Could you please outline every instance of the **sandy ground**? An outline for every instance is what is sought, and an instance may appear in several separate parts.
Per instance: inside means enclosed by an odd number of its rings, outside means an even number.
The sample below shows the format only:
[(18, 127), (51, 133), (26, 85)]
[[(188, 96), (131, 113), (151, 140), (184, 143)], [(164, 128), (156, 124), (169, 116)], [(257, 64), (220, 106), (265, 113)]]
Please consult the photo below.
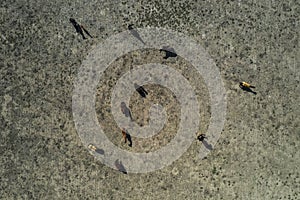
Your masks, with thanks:
[[(117, 1), (45, 1), (5, 0), (0, 3), (1, 40), (0, 79), (1, 130), (0, 141), (0, 199), (215, 199), (300, 199), (299, 110), (299, 20), (300, 6), (297, 0), (277, 1), (186, 1), (141, 1), (137, 2)], [(198, 153), (202, 143), (195, 140), (187, 152), (179, 159), (169, 166), (157, 171), (143, 174), (124, 174), (108, 167), (93, 157), (82, 143), (76, 131), (72, 114), (72, 105), (73, 83), (82, 62), (93, 47), (113, 34), (126, 30), (128, 24), (134, 24), (138, 27), (164, 27), (179, 31), (191, 36), (203, 46), (214, 60), (221, 73), (226, 89), (228, 102), (226, 122), (220, 138), (212, 152), (203, 160), (198, 159)], [(142, 152), (152, 151), (169, 142), (172, 138), (178, 122), (178, 107), (169, 90), (151, 85), (144, 86), (150, 94), (148, 103), (143, 104), (138, 94), (133, 95), (129, 106), (132, 110), (134, 119), (141, 125), (147, 124), (147, 114), (143, 111), (148, 108), (150, 101), (155, 101), (167, 106), (170, 119), (161, 133), (150, 140), (134, 139), (132, 149), (122, 143), (121, 133), (113, 121), (109, 108), (110, 99), (108, 92), (119, 77), (133, 64), (153, 61), (166, 64), (178, 69), (189, 65), (180, 57), (163, 60), (163, 54), (156, 50), (134, 52), (115, 61), (108, 69), (106, 78), (99, 83), (96, 106), (97, 116), (104, 130), (111, 130), (107, 137), (116, 145), (129, 151)], [(193, 71), (183, 71), (184, 75), (189, 78), (194, 87), (200, 104), (205, 108), (201, 114), (202, 124), (198, 132), (205, 132), (210, 115), (208, 101), (208, 93), (201, 77), (195, 77)], [(79, 36), (69, 22), (71, 16), (84, 25), (95, 38), (84, 40)], [(257, 95), (240, 90), (238, 81), (249, 81), (256, 86)], [(172, 103), (166, 105), (166, 98)]]

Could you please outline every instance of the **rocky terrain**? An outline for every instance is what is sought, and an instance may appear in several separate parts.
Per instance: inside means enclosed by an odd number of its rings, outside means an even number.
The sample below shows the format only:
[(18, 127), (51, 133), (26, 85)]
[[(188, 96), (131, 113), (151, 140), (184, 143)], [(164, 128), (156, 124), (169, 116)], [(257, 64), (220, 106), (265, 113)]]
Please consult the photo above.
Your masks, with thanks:
[[(0, 103), (1, 107), (0, 122), (0, 199), (200, 199), (287, 199), (300, 199), (299, 110), (299, 57), (299, 23), (300, 3), (294, 0), (280, 1), (263, 0), (185, 1), (103, 1), (86, 0), (46, 1), (5, 0), (0, 3), (1, 40), (0, 52)], [(203, 144), (195, 139), (189, 149), (176, 161), (162, 169), (147, 173), (122, 173), (107, 166), (93, 156), (82, 142), (74, 125), (72, 107), (73, 84), (82, 62), (94, 47), (113, 35), (126, 30), (130, 23), (139, 28), (148, 27), (161, 27), (171, 29), (188, 35), (200, 44), (210, 55), (219, 70), (225, 86), (227, 97), (227, 110), (225, 126), (217, 143), (205, 159), (199, 159), (198, 155)], [(150, 93), (144, 102), (137, 92), (131, 98), (129, 107), (136, 122), (142, 126), (148, 123), (148, 109), (153, 102), (164, 106), (168, 115), (168, 119), (162, 131), (150, 139), (133, 138), (132, 148), (123, 143), (120, 128), (116, 125), (110, 112), (110, 93), (114, 84), (127, 70), (137, 65), (152, 62), (165, 64), (181, 71), (184, 76), (189, 79), (201, 106), (199, 134), (205, 132), (209, 124), (210, 112), (208, 91), (202, 78), (191, 69), (190, 64), (181, 57), (163, 59), (164, 53), (154, 49), (147, 49), (127, 54), (113, 62), (105, 72), (106, 76), (99, 83), (96, 95), (96, 109), (97, 117), (107, 136), (117, 147), (134, 152), (149, 152), (167, 144), (174, 137), (179, 121), (180, 110), (176, 99), (168, 88), (152, 85), (143, 86)], [(83, 40), (69, 21), (70, 16), (86, 28), (93, 37)], [(256, 86), (254, 94), (239, 89), (239, 81), (246, 81)]]

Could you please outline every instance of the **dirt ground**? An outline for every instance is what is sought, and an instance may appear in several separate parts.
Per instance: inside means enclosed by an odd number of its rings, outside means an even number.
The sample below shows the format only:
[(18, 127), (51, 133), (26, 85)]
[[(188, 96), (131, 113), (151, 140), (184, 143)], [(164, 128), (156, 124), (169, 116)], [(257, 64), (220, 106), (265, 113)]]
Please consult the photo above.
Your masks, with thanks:
[[(0, 103), (1, 107), (0, 122), (0, 199), (193, 199), (263, 199), (300, 199), (300, 156), (299, 151), (300, 137), (299, 119), (300, 112), (299, 61), (299, 24), (300, 2), (295, 0), (279, 1), (264, 0), (192, 1), (119, 1), (69, 0), (63, 1), (5, 0), (0, 3), (1, 40), (0, 69)], [(82, 63), (93, 47), (115, 34), (126, 30), (129, 24), (133, 24), (137, 27), (164, 27), (189, 35), (205, 48), (218, 67), (225, 86), (227, 97), (227, 112), (225, 125), (220, 138), (212, 151), (202, 161), (198, 156), (202, 143), (195, 139), (190, 148), (177, 160), (163, 169), (148, 173), (124, 174), (105, 165), (94, 157), (82, 143), (74, 125), (72, 107), (73, 84)], [(184, 70), (189, 64), (180, 57), (163, 59), (164, 53), (157, 50), (150, 49), (131, 53), (118, 59), (107, 69), (105, 78), (100, 81), (96, 96), (96, 111), (98, 119), (108, 137), (116, 146), (132, 152), (146, 152), (153, 151), (166, 144), (174, 137), (179, 121), (180, 108), (169, 89), (153, 85), (144, 85), (149, 94), (147, 102), (143, 102), (137, 93), (132, 96), (129, 107), (136, 122), (142, 126), (147, 124), (147, 111), (151, 102), (157, 102), (166, 107), (169, 118), (163, 130), (150, 140), (134, 138), (132, 149), (122, 142), (122, 134), (113, 120), (110, 110), (110, 91), (120, 76), (134, 65), (150, 62), (162, 63), (177, 69), (182, 69), (183, 75), (190, 80), (202, 108), (200, 132), (205, 132), (209, 123), (210, 113), (208, 92), (202, 78), (190, 70)], [(70, 16), (74, 18), (86, 28), (94, 37), (83, 40), (69, 21)], [(256, 95), (240, 89), (238, 83), (245, 80), (256, 86)]]

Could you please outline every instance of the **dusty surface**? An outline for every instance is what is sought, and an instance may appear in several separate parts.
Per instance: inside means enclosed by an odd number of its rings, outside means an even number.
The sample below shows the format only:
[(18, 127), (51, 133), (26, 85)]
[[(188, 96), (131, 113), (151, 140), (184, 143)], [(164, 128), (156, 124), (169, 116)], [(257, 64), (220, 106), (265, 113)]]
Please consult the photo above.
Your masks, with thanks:
[[(0, 158), (0, 199), (212, 199), (299, 199), (300, 189), (299, 164), (299, 92), (299, 20), (300, 6), (298, 1), (198, 1), (154, 1), (150, 2), (102, 1), (7, 1), (0, 2), (1, 25), (0, 94), (1, 113)], [(226, 123), (218, 143), (206, 159), (200, 160), (197, 154), (202, 144), (196, 140), (182, 157), (166, 168), (148, 174), (124, 174), (106, 166), (94, 158), (82, 144), (74, 126), (72, 112), (72, 101), (73, 83), (81, 63), (93, 47), (113, 34), (126, 30), (128, 24), (134, 24), (138, 27), (156, 26), (174, 29), (189, 35), (199, 42), (209, 53), (216, 63), (226, 87), (228, 106)], [(151, 140), (139, 141), (134, 138), (132, 149), (121, 142), (121, 133), (112, 120), (108, 107), (109, 91), (117, 79), (133, 63), (142, 63), (150, 61), (162, 62), (178, 69), (187, 65), (181, 58), (172, 58), (166, 62), (161, 58), (165, 55), (157, 50), (149, 50), (122, 57), (114, 62), (107, 72), (107, 79), (103, 79), (98, 88), (96, 107), (99, 122), (112, 133), (106, 135), (119, 147), (130, 151), (143, 152), (152, 151), (159, 147), (152, 144), (164, 145), (172, 139), (178, 120), (178, 108), (175, 100), (167, 89), (149, 85), (144, 87), (150, 92), (149, 101), (155, 101), (167, 106), (170, 119), (161, 133)], [(195, 77), (193, 72), (183, 70), (183, 74), (191, 79), (200, 103), (204, 108), (209, 108), (207, 101), (207, 91), (201, 77)], [(132, 98), (130, 107), (136, 121), (142, 125), (147, 123), (145, 110), (150, 104), (144, 104), (136, 93)], [(69, 22), (71, 16), (84, 25), (95, 38), (84, 40), (80, 37)], [(237, 83), (242, 80), (256, 84), (256, 95), (240, 90)], [(209, 109), (203, 109), (200, 117), (204, 124), (198, 129), (205, 132), (209, 118)], [(167, 98), (170, 105), (165, 104)]]

